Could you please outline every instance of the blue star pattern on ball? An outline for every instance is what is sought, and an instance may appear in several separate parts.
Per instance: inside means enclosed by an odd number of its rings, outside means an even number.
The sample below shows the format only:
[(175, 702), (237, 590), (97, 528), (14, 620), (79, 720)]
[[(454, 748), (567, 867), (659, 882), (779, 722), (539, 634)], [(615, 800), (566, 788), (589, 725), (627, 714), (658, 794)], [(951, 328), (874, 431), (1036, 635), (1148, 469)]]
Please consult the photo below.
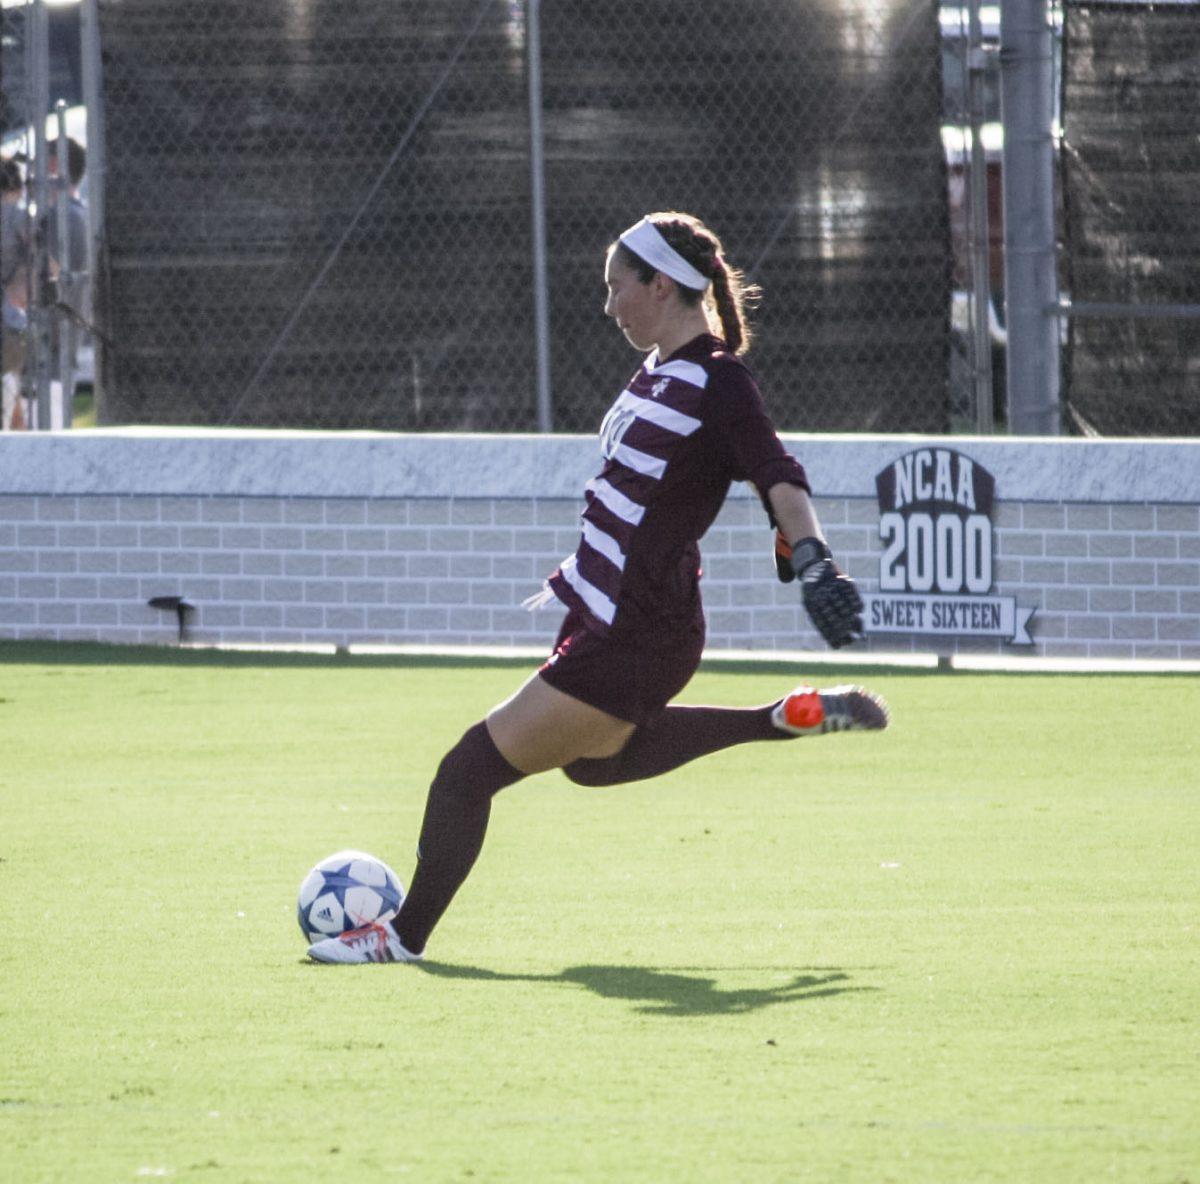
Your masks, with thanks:
[[(348, 862), (340, 867), (330, 870), (322, 870), (321, 874), (323, 882), (322, 893), (330, 892), (345, 909), (346, 894), (349, 890), (359, 886), (364, 882), (352, 875), (353, 862)], [(387, 885), (372, 885), (387, 902), (390, 893)], [(397, 890), (394, 899), (390, 900), (391, 907), (398, 907), (399, 895)]]

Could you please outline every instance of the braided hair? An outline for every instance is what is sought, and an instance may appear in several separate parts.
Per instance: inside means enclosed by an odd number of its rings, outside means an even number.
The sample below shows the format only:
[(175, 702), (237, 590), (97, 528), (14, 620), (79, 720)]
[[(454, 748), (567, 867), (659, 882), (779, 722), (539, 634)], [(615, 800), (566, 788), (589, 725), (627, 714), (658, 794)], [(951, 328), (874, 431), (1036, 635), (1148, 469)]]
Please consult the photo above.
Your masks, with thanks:
[[(726, 260), (720, 240), (700, 219), (686, 213), (667, 211), (650, 214), (649, 218), (668, 244), (685, 260), (711, 281), (710, 288), (704, 291), (677, 285), (681, 299), (692, 306), (702, 300), (716, 314), (721, 326), (723, 339), (731, 352), (739, 356), (750, 348), (752, 335), (745, 311), (761, 294), (757, 285), (746, 284), (743, 273)], [(623, 264), (632, 269), (642, 283), (649, 283), (657, 271), (654, 267), (618, 241), (614, 246)]]

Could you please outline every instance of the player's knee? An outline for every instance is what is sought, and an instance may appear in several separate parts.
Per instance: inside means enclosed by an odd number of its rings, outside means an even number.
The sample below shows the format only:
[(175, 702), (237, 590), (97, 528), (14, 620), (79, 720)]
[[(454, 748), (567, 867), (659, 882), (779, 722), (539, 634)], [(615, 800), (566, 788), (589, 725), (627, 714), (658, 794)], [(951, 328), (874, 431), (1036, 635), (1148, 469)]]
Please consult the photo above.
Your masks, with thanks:
[(562, 767), (562, 771), (573, 783), (588, 787), (603, 787), (621, 783), (624, 778), (620, 756), (600, 759), (580, 758)]
[(506, 761), (491, 739), (484, 724), (479, 723), (467, 731), (454, 747), (447, 752), (440, 763), (430, 788), (430, 796), (463, 801), (486, 801), (500, 790), (525, 776)]
[(484, 788), (477, 778), (471, 776), (472, 764), (469, 753), (464, 750), (464, 746), (461, 741), (442, 758), (430, 787), (430, 794), (447, 799), (467, 800), (490, 797), (489, 789)]

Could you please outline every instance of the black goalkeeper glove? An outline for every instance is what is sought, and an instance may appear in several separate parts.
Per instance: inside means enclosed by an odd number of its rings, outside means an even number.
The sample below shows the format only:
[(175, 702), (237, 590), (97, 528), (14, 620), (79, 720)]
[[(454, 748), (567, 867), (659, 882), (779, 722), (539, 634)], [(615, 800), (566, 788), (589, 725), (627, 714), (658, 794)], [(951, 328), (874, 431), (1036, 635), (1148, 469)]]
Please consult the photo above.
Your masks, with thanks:
[(836, 567), (826, 544), (815, 538), (806, 538), (789, 545), (783, 535), (776, 531), (775, 554), (777, 574), (780, 581), (788, 584), (799, 577), (804, 605), (814, 625), (828, 644), (835, 649), (846, 645), (862, 635), (862, 600), (853, 581)]

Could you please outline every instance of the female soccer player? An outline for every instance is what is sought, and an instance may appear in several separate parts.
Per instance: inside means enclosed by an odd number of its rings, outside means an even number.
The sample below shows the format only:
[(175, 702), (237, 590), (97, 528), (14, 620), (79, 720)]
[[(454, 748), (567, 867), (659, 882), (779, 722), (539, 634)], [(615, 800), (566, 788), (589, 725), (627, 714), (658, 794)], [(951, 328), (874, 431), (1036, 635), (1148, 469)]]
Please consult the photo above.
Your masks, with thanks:
[(819, 526), (804, 471), (779, 441), (751, 375), (737, 357), (750, 346), (741, 273), (726, 261), (718, 238), (693, 216), (671, 212), (651, 214), (624, 232), (606, 253), (607, 313), (646, 359), (603, 420), (600, 433), (603, 467), (587, 485), (579, 548), (548, 578), (541, 600), (558, 599), (568, 610), (551, 656), (517, 692), (468, 730), (443, 759), (429, 791), (411, 886), (398, 914), (390, 924), (372, 924), (314, 944), (308, 954), (320, 962), (415, 961), (482, 849), (493, 795), (524, 777), (558, 767), (579, 785), (605, 786), (657, 776), (701, 756), (739, 743), (887, 727), (888, 713), (882, 700), (859, 687), (801, 688), (761, 708), (667, 706), (698, 668), (705, 636), (698, 542), (719, 512), (733, 479), (753, 482), (777, 531), (776, 560), (781, 580), (799, 579), (805, 608), (827, 642), (837, 648), (861, 633), (861, 601), (852, 581), (835, 567)]

